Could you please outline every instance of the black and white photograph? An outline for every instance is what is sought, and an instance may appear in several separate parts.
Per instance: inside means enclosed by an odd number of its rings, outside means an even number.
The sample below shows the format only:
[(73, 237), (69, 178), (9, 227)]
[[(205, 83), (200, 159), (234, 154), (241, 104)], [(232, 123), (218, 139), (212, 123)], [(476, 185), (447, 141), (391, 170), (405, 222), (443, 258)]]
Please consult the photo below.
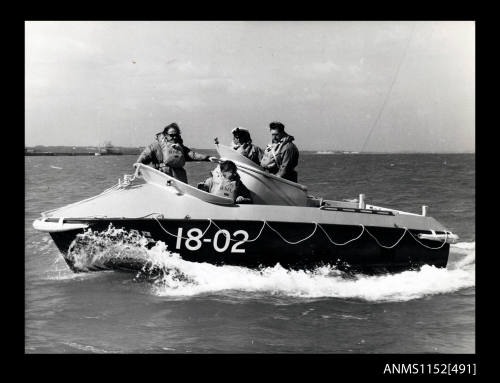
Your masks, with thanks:
[[(476, 353), (476, 302), (475, 225), (476, 219), (475, 106), (476, 24), (474, 20), (271, 21), (191, 20), (151, 21), (25, 20), (24, 237), (24, 354), (184, 354), (459, 355)], [(448, 365), (448, 374), (476, 375), (475, 364)], [(413, 363), (411, 374), (437, 374), (436, 366)], [(409, 373), (405, 366), (382, 365), (383, 374)]]

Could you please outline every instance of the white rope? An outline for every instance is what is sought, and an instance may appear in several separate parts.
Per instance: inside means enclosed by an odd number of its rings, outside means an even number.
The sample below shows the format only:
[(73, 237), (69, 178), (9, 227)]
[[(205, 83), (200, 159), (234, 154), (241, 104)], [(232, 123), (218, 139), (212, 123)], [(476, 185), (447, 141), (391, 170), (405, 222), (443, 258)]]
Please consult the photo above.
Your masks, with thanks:
[(365, 230), (377, 243), (380, 246), (387, 249), (391, 249), (395, 247), (403, 238), (408, 230), (405, 226), (404, 230), (405, 229), (402, 235), (394, 245), (390, 246), (385, 246), (380, 243), (375, 236), (373, 236), (365, 227)]
[(433, 248), (426, 245), (421, 242), (414, 236), (413, 235), (410, 231), (408, 231), (410, 234), (414, 239), (417, 242), (421, 245), (429, 249), (433, 250), (437, 250), (442, 248), (447, 242), (448, 236), (448, 234), (445, 230), (445, 239), (439, 247)]
[(257, 240), (260, 236), (263, 231), (263, 230), (267, 223), (266, 221), (263, 221), (263, 224), (260, 231), (256, 237), (254, 239), (245, 241), (246, 242), (253, 242)]
[[(226, 231), (228, 230), (224, 230), (220, 228), (217, 224), (214, 223), (216, 222), (211, 221), (217, 229), (219, 229), (220, 232), (221, 230), (226, 238), (227, 238), (227, 235), (225, 231)], [(230, 238), (230, 237), (229, 235), (229, 240), (232, 241), (237, 241), (235, 240)]]
[[(243, 242), (253, 242), (257, 240), (260, 236), (263, 230), (267, 223), (266, 221), (263, 221), (263, 224), (259, 232), (255, 238), (251, 240), (247, 240)], [(216, 223), (212, 221), (212, 224), (217, 227), (221, 232), (222, 230)], [(230, 241), (236, 242), (240, 242), (239, 240), (235, 239), (229, 238)], [(224, 231), (223, 233), (227, 238), (227, 235)]]
[(269, 225), (266, 220), (265, 224), (272, 230), (279, 235), (282, 240), (289, 244), (297, 244), (306, 240), (313, 236), (317, 229), (318, 225), (316, 222), (313, 222), (315, 225), (313, 232), (308, 236), (303, 239), (299, 240), (300, 241), (292, 242), (287, 240), (276, 230)]
[(146, 215), (141, 217), (136, 217), (139, 218), (144, 218), (155, 215), (159, 218), (162, 218), (163, 220), (164, 216), (163, 213), (155, 212), (154, 213), (150, 213)]
[(137, 170), (133, 175), (125, 174), (123, 177), (123, 181), (122, 183), (119, 179), (118, 185), (118, 189), (120, 189), (128, 187), (137, 177)]
[[(164, 228), (156, 217), (153, 217), (162, 229), (164, 231), (171, 236), (177, 238), (178, 236), (177, 234), (173, 234), (169, 232)], [(214, 222), (210, 219), (208, 219), (209, 221), (209, 223), (206, 229), (205, 230), (199, 238), (201, 239), (206, 233), (212, 224)], [(191, 238), (189, 238), (181, 236), (179, 237), (185, 240), (189, 240)]]
[[(286, 243), (294, 245), (305, 241), (314, 235), (318, 227), (323, 231), (331, 243), (337, 246), (343, 246), (359, 239), (365, 231), (373, 238), (380, 247), (387, 249), (391, 249), (398, 245), (407, 232), (420, 244), (428, 249), (435, 250), (442, 248), (446, 242), (448, 234), (446, 232), (446, 239), (439, 247), (433, 248), (422, 243), (405, 227), (402, 235), (392, 246), (386, 246), (380, 243), (376, 237), (368, 231), (365, 226), (361, 224), (362, 230), (358, 236), (343, 243), (337, 243), (331, 239), (331, 238), (324, 228), (319, 224), (315, 222), (312, 222), (315, 226), (311, 234), (310, 234), (304, 238), (294, 242), (288, 240), (281, 235), (278, 230), (274, 229), (267, 221), (263, 221), (263, 224), (258, 234), (253, 239), (244, 241), (245, 242), (255, 242), (261, 235), (266, 225), (279, 236)], [(202, 239), (209, 229), (212, 224), (226, 236), (228, 235), (213, 221), (209, 218), (209, 224), (200, 237)], [(153, 217), (162, 229), (164, 231), (171, 236), (177, 238), (178, 236), (167, 231), (161, 224), (157, 218), (154, 215)], [(164, 215), (160, 213), (149, 213), (146, 217), (153, 214), (157, 214), (162, 217)], [(229, 237), (229, 241), (238, 242), (238, 240)], [(190, 238), (181, 236), (182, 239), (187, 240)]]
[(347, 241), (347, 242), (341, 244), (339, 243), (334, 242), (320, 224), (318, 224), (318, 225), (328, 238), (331, 243), (338, 246), (343, 246), (347, 244), (360, 238), (363, 234), (365, 230), (364, 224), (363, 226), (361, 223), (362, 230), (360, 234), (357, 237)]

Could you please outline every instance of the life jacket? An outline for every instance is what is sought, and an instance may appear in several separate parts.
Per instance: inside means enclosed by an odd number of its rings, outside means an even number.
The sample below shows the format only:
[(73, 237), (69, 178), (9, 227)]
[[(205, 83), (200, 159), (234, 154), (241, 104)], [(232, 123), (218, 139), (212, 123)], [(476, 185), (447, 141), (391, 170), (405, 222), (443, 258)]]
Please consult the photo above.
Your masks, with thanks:
[(158, 140), (161, 150), (163, 159), (160, 167), (164, 166), (168, 166), (174, 168), (182, 168), (186, 162), (183, 149), (181, 145), (179, 144), (168, 142), (163, 135), (159, 135)]
[(268, 144), (265, 150), (262, 158), (260, 164), (263, 167), (269, 169), (277, 169), (282, 164), (278, 157), (278, 153), (283, 143), (281, 140), (281, 142)]
[[(213, 174), (211, 187), (209, 191), (210, 193), (215, 195), (232, 199), (233, 201), (236, 199), (237, 185), (237, 180), (229, 180), (223, 176), (218, 167), (211, 173)], [(219, 170), (217, 173), (218, 168)]]
[(218, 166), (212, 171), (211, 172), (212, 178), (214, 181), (221, 182), (220, 179), (225, 178), (222, 173), (220, 169), (220, 165), (216, 165)]

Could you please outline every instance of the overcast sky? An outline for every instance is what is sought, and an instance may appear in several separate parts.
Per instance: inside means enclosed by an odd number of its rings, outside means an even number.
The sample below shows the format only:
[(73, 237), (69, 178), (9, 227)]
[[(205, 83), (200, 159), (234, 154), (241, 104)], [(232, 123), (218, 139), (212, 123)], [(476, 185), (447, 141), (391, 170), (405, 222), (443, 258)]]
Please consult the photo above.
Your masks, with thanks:
[(254, 143), (264, 147), (270, 140), (268, 125), (273, 119), (283, 122), (301, 150), (334, 150), (399, 151), (452, 152), (475, 151), (475, 26), (473, 21), (389, 22), (372, 21), (244, 22), (213, 21), (209, 22), (37, 22), (26, 22), (25, 145), (63, 145), (94, 146), (108, 139), (116, 146), (145, 146), (168, 123), (176, 121), (181, 127), (185, 144), (197, 148), (212, 148), (214, 136), (227, 145), (231, 138), (230, 129), (239, 125), (250, 129)]

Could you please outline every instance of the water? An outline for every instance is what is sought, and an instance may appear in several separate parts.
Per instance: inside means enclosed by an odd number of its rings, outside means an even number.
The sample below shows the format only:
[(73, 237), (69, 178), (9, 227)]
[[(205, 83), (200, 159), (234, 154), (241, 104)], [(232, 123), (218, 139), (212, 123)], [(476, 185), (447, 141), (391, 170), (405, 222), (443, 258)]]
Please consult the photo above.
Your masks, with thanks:
[[(300, 154), (299, 181), (309, 187), (310, 194), (332, 199), (352, 199), (364, 192), (368, 203), (419, 213), (423, 204), (429, 205), (429, 214), (460, 236), (460, 242), (452, 246), (447, 270), (424, 266), (421, 270), (381, 276), (358, 276), (350, 279), (333, 268), (321, 268), (311, 272), (286, 270), (278, 266), (257, 271), (233, 266), (217, 266), (185, 262), (160, 244), (149, 250), (138, 245), (136, 251), (161, 266), (168, 272), (156, 277), (111, 271), (75, 274), (69, 270), (49, 236), (34, 230), (31, 225), (41, 212), (97, 194), (115, 183), (125, 173), (130, 174), (135, 156), (73, 157), (25, 157), (26, 194), (25, 199), (25, 352), (31, 353), (362, 353), (475, 353), (475, 159), (473, 154), (442, 154), (332, 155)], [(188, 163), (187, 168), (190, 183), (194, 185), (207, 177), (213, 163)]]

